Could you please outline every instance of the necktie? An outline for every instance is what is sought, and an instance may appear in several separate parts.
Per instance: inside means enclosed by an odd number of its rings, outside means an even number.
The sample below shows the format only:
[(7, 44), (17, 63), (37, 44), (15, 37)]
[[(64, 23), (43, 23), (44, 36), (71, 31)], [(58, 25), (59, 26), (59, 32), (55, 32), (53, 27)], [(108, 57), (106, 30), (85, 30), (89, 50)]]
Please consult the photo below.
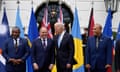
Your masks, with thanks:
[(60, 46), (61, 40), (61, 36), (59, 34), (58, 41), (58, 49)]
[(15, 47), (17, 53), (18, 47), (17, 38), (16, 40), (15, 38)]
[(96, 41), (96, 48), (98, 48), (99, 42), (99, 38), (97, 36)]
[(46, 48), (45, 38), (44, 40), (43, 38), (43, 47)]

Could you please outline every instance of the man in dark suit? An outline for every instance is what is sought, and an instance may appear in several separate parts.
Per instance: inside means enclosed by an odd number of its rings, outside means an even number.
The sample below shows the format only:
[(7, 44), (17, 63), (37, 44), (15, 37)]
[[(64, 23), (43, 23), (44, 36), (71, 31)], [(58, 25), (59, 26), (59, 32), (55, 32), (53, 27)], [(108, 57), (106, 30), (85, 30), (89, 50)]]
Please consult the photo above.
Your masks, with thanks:
[(116, 41), (115, 50), (115, 68), (116, 72), (120, 72), (120, 40), (118, 40)]
[(87, 46), (86, 51), (86, 68), (91, 70), (91, 72), (106, 72), (106, 71), (110, 66), (111, 68), (112, 60), (112, 40), (109, 38), (103, 35), (102, 36), (101, 30), (102, 32), (102, 26), (100, 24), (96, 24), (93, 29), (94, 35), (93, 37), (88, 38)]
[(12, 29), (12, 33), (11, 37), (7, 39), (5, 43), (4, 48), (3, 54), (6, 59), (7, 63), (6, 61), (6, 68), (7, 72), (25, 72), (26, 70), (26, 59), (28, 56), (30, 51), (29, 50), (28, 44), (26, 39), (19, 37), (20, 33), (20, 29), (17, 27), (13, 27)]
[(47, 28), (43, 27), (41, 27), (39, 33), (40, 31), (40, 36), (38, 38), (33, 41), (32, 46), (32, 61), (35, 72), (51, 72), (51, 71), (53, 67), (54, 62), (55, 64), (55, 51), (53, 43), (53, 40), (49, 38), (47, 38), (48, 34)]
[(61, 23), (55, 23), (55, 27), (54, 25), (56, 34), (56, 36), (54, 37), (54, 41), (56, 49), (56, 60), (57, 68), (57, 72), (72, 72), (73, 63), (74, 65), (76, 63), (74, 59), (74, 43), (72, 35), (68, 34), (65, 30), (64, 25)]

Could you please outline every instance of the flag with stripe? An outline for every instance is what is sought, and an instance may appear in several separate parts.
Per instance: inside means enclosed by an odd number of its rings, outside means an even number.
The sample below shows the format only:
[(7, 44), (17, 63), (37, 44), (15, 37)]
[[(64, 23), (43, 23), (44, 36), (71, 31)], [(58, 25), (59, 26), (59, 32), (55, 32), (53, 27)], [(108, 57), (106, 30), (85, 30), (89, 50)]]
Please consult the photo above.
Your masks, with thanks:
[[(34, 14), (33, 7), (31, 10), (31, 14), (29, 26), (28, 31), (28, 39), (27, 37), (29, 46), (31, 48), (32, 45), (31, 44), (32, 41), (37, 38), (39, 34), (38, 31), (36, 19)], [(27, 59), (26, 64), (27, 69), (26, 67), (26, 72), (33, 72), (32, 61), (31, 60), (31, 56), (30, 55)]]
[(94, 14), (93, 9), (92, 7), (91, 10), (89, 21), (88, 32), (88, 36), (93, 36), (93, 31), (94, 23), (94, 19), (93, 12)]
[(59, 5), (59, 11), (58, 18), (58, 22), (64, 23), (63, 22), (63, 14), (61, 5)]
[(73, 72), (84, 72), (84, 61), (83, 56), (83, 52), (82, 48), (83, 50), (82, 45), (82, 39), (80, 30), (80, 26), (79, 21), (77, 8), (75, 8), (75, 11), (73, 24), (71, 34), (73, 35), (75, 47), (75, 53), (74, 57), (77, 62), (77, 64), (73, 66)]
[(48, 9), (47, 6), (44, 10), (44, 15), (42, 21), (42, 26), (47, 28), (48, 32), (48, 37), (51, 38), (53, 37), (51, 30), (51, 26), (49, 21), (48, 23)]

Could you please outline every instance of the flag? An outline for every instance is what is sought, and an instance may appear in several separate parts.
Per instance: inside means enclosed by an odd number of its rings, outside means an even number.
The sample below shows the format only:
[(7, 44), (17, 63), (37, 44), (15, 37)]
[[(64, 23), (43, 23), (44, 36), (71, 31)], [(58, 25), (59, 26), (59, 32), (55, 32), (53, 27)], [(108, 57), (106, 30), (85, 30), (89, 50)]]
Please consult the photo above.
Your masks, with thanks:
[(119, 22), (118, 32), (117, 30), (116, 40), (119, 40), (120, 38), (120, 24)]
[[(93, 16), (94, 12), (93, 13), (94, 9), (92, 7), (91, 9), (89, 21), (88, 30), (88, 37), (94, 36), (93, 35), (93, 28), (95, 24), (94, 23), (94, 14)], [(90, 69), (86, 70), (86, 71), (90, 72)], [(87, 59), (85, 57), (84, 57), (84, 59)], [(86, 54), (85, 53), (85, 55), (86, 55)], [(84, 61), (85, 61), (85, 60), (84, 60)]]
[[(109, 8), (108, 15), (106, 19), (105, 25), (103, 30), (103, 35), (109, 37), (109, 38), (112, 38), (112, 15), (111, 15), (111, 9)], [(107, 72), (112, 72), (112, 67), (111, 67), (107, 69)], [(112, 48), (113, 50), (112, 52), (114, 51), (114, 48)], [(114, 45), (114, 44), (113, 45)], [(113, 46), (114, 47), (114, 46)]]
[[(38, 32), (37, 24), (36, 23), (36, 19), (34, 14), (33, 7), (31, 10), (31, 14), (29, 26), (28, 31), (28, 43), (30, 48), (31, 46), (31, 42), (38, 37), (39, 33)], [(31, 62), (31, 57), (30, 55), (27, 59), (26, 64), (26, 72), (33, 72), (32, 61)]]
[(17, 27), (19, 27), (21, 34), (20, 32), (20, 37), (24, 37), (24, 28), (23, 28), (20, 16), (20, 10), (18, 5), (17, 9), (16, 18), (16, 23), (15, 23)]
[(63, 22), (63, 14), (61, 5), (59, 5), (59, 11), (58, 18), (58, 22), (64, 23)]
[(104, 35), (110, 38), (112, 37), (112, 20), (111, 9), (109, 9), (107, 19), (106, 17), (106, 21), (103, 31), (103, 35)]
[(39, 33), (38, 32), (37, 23), (34, 13), (33, 9), (32, 7), (30, 20), (28, 31), (28, 36), (31, 42), (38, 37)]
[(47, 28), (48, 32), (48, 37), (50, 38), (54, 37), (53, 36), (51, 32), (51, 26), (49, 21), (48, 23), (48, 11), (47, 6), (44, 10), (44, 16), (42, 20), (42, 26)]
[(88, 31), (88, 36), (93, 36), (93, 32), (94, 22), (93, 9), (93, 7), (91, 10), (89, 22)]
[(5, 39), (9, 37), (10, 35), (9, 28), (8, 21), (6, 13), (6, 9), (4, 8), (3, 16), (2, 21), (2, 23), (0, 25), (0, 41), (1, 39), (0, 43), (0, 47), (2, 50), (4, 43)]
[(1, 39), (0, 44), (0, 68), (1, 72), (6, 72), (5, 67), (4, 66), (6, 61), (4, 57), (2, 55), (2, 48), (3, 50), (5, 40), (10, 36), (9, 27), (7, 16), (6, 12), (6, 8), (4, 8), (3, 16), (2, 20), (2, 24), (0, 24), (0, 41)]
[(71, 34), (73, 35), (75, 47), (75, 53), (74, 57), (77, 62), (77, 64), (73, 66), (73, 72), (84, 72), (84, 62), (83, 59), (84, 61), (83, 56), (83, 52), (82, 48), (83, 50), (82, 45), (82, 39), (80, 29), (79, 20), (78, 15), (77, 8), (75, 8), (75, 11), (73, 24)]

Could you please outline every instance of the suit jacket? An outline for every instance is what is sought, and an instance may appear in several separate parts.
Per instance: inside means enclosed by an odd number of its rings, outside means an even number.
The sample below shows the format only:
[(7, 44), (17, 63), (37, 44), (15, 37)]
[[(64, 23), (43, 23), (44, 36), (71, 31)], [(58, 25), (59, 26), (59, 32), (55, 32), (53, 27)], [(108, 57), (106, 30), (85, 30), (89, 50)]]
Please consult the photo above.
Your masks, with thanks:
[[(12, 71), (13, 69), (13, 72), (15, 68), (16, 70), (21, 71), (23, 69), (24, 71), (25, 67), (26, 62), (25, 64), (26, 59), (28, 56), (30, 52), (27, 41), (26, 39), (20, 38), (19, 43), (18, 50), (16, 51), (14, 44), (13, 38), (11, 37), (7, 39), (4, 46), (3, 55), (6, 59), (7, 60), (6, 65), (7, 72), (8, 71)], [(24, 61), (24, 62), (18, 65), (14, 65), (11, 61), (10, 63), (9, 60), (10, 58), (21, 59)]]
[(57, 64), (61, 67), (66, 68), (66, 64), (69, 64), (67, 63), (74, 65), (72, 64), (76, 64), (76, 61), (74, 59), (74, 43), (72, 35), (71, 35), (67, 33), (66, 32), (63, 36), (60, 46), (59, 48), (58, 45), (58, 35), (54, 37), (54, 41), (56, 50), (57, 51), (56, 54), (56, 60)]
[(117, 69), (115, 70), (120, 69), (120, 40), (118, 40), (116, 41), (115, 52), (115, 69)]
[(51, 39), (47, 39), (47, 46), (45, 49), (42, 44), (42, 40), (39, 38), (37, 38), (37, 39), (33, 41), (32, 46), (32, 52), (31, 50), (32, 58), (32, 63), (37, 63), (39, 67), (40, 68), (47, 67), (51, 64), (54, 64), (55, 62), (55, 51), (53, 43), (53, 40)]
[(91, 65), (91, 69), (94, 69), (96, 67), (100, 69), (105, 69), (105, 65), (108, 64), (110, 64), (111, 66), (112, 62), (112, 40), (111, 39), (101, 35), (99, 39), (98, 48), (96, 48), (96, 37), (95, 36), (88, 38), (88, 41), (86, 51), (86, 64), (90, 64)]

